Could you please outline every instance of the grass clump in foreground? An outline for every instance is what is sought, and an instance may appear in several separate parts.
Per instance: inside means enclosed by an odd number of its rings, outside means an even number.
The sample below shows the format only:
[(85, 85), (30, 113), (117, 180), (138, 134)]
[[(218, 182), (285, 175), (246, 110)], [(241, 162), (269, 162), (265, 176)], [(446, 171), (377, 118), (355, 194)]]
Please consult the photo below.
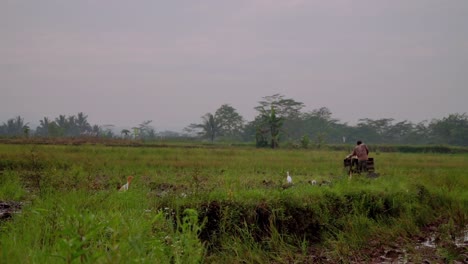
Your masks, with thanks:
[(172, 221), (174, 215), (163, 209), (154, 211), (147, 208), (147, 202), (137, 193), (128, 192), (126, 193), (104, 192), (96, 194), (80, 191), (73, 191), (65, 195), (50, 195), (34, 202), (30, 206), (26, 206), (21, 214), (16, 216), (14, 220), (3, 224), (1, 240), (2, 250), (2, 259), (15, 260), (19, 262), (47, 263), (71, 263), (75, 262), (98, 263), (115, 263), (137, 261), (141, 262), (180, 263), (200, 262), (204, 255), (205, 250), (198, 236), (200, 229), (198, 221), (198, 213), (194, 210), (186, 210), (177, 217), (177, 221)]
[[(243, 148), (150, 148), (90, 146), (58, 146), (0, 145), (0, 201), (23, 201), (22, 211), (10, 220), (0, 222), (0, 244), (2, 258), (14, 262), (51, 263), (107, 263), (136, 261), (146, 263), (204, 263), (333, 262), (367, 261), (389, 253), (388, 248), (406, 249), (396, 252), (401, 257), (416, 261), (425, 257), (415, 244), (415, 238), (424, 239), (434, 234), (440, 242), (432, 253), (448, 261), (462, 258), (463, 247), (455, 246), (457, 238), (467, 230), (468, 193), (467, 184), (468, 155), (462, 154), (449, 155), (383, 153), (375, 156), (377, 171), (382, 175), (374, 180), (359, 175), (348, 180), (341, 166), (345, 152), (293, 150), (262, 150)], [(135, 176), (129, 191), (122, 194), (116, 191), (129, 174)], [(285, 182), (286, 170), (292, 174), (294, 185), (289, 187)], [(316, 180), (317, 185), (308, 184), (309, 180)]]

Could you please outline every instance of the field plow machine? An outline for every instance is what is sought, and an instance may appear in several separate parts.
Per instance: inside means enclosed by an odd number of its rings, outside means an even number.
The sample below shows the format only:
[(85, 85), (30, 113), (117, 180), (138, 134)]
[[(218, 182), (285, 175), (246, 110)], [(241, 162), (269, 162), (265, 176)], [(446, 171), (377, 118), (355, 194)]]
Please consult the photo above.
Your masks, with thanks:
[(345, 158), (343, 162), (344, 167), (346, 171), (350, 178), (353, 174), (357, 174), (366, 173), (368, 177), (377, 177), (378, 175), (379, 174), (375, 173), (374, 158), (370, 157), (368, 159), (365, 166), (362, 168), (359, 167), (359, 163), (357, 158), (356, 157), (353, 157), (349, 158)]

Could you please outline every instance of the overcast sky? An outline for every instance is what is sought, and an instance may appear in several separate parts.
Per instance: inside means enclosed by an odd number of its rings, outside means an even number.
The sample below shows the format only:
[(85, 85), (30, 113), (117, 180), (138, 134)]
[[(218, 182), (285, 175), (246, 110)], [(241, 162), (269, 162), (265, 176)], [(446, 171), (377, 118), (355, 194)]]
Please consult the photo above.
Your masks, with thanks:
[(409, 120), (415, 122), (444, 117), (451, 113), (468, 113), (468, 0), (336, 0), (224, 0), (188, 0), (182, 1), (130, 0), (0, 0), (0, 123), (19, 114), (34, 125), (44, 117), (55, 118), (60, 114), (71, 115), (84, 112), (92, 124), (113, 124), (117, 126), (133, 126), (150, 119), (156, 130), (180, 130), (191, 123), (201, 121), (200, 117), (209, 111), (213, 113), (223, 104), (229, 104), (250, 122), (256, 114), (254, 108), (263, 97), (278, 93), (304, 103), (304, 112), (325, 106), (342, 122), (354, 124), (361, 118), (394, 118), (398, 121)]

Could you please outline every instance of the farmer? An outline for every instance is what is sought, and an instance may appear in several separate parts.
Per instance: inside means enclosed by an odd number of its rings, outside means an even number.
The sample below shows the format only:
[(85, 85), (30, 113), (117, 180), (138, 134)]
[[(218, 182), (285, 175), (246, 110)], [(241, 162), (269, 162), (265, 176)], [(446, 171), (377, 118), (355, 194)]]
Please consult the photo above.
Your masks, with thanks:
[(368, 155), (369, 151), (368, 148), (362, 141), (358, 140), (356, 145), (352, 153), (347, 156), (347, 158), (356, 157), (357, 157), (358, 161), (358, 170), (359, 172), (363, 171), (367, 171), (367, 165)]

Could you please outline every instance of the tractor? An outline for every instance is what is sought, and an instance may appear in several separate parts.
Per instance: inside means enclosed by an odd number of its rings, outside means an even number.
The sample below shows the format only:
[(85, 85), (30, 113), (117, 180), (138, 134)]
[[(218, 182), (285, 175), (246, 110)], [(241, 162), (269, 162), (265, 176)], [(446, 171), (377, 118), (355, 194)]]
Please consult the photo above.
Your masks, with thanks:
[[(359, 170), (358, 165), (358, 160), (355, 156), (350, 158), (345, 158), (344, 161), (344, 167), (350, 177), (352, 176), (352, 174), (356, 173), (360, 174), (362, 171)], [(369, 176), (373, 176), (378, 174), (375, 173), (374, 162), (374, 158), (369, 157), (367, 161), (367, 167), (364, 172), (367, 172)]]

